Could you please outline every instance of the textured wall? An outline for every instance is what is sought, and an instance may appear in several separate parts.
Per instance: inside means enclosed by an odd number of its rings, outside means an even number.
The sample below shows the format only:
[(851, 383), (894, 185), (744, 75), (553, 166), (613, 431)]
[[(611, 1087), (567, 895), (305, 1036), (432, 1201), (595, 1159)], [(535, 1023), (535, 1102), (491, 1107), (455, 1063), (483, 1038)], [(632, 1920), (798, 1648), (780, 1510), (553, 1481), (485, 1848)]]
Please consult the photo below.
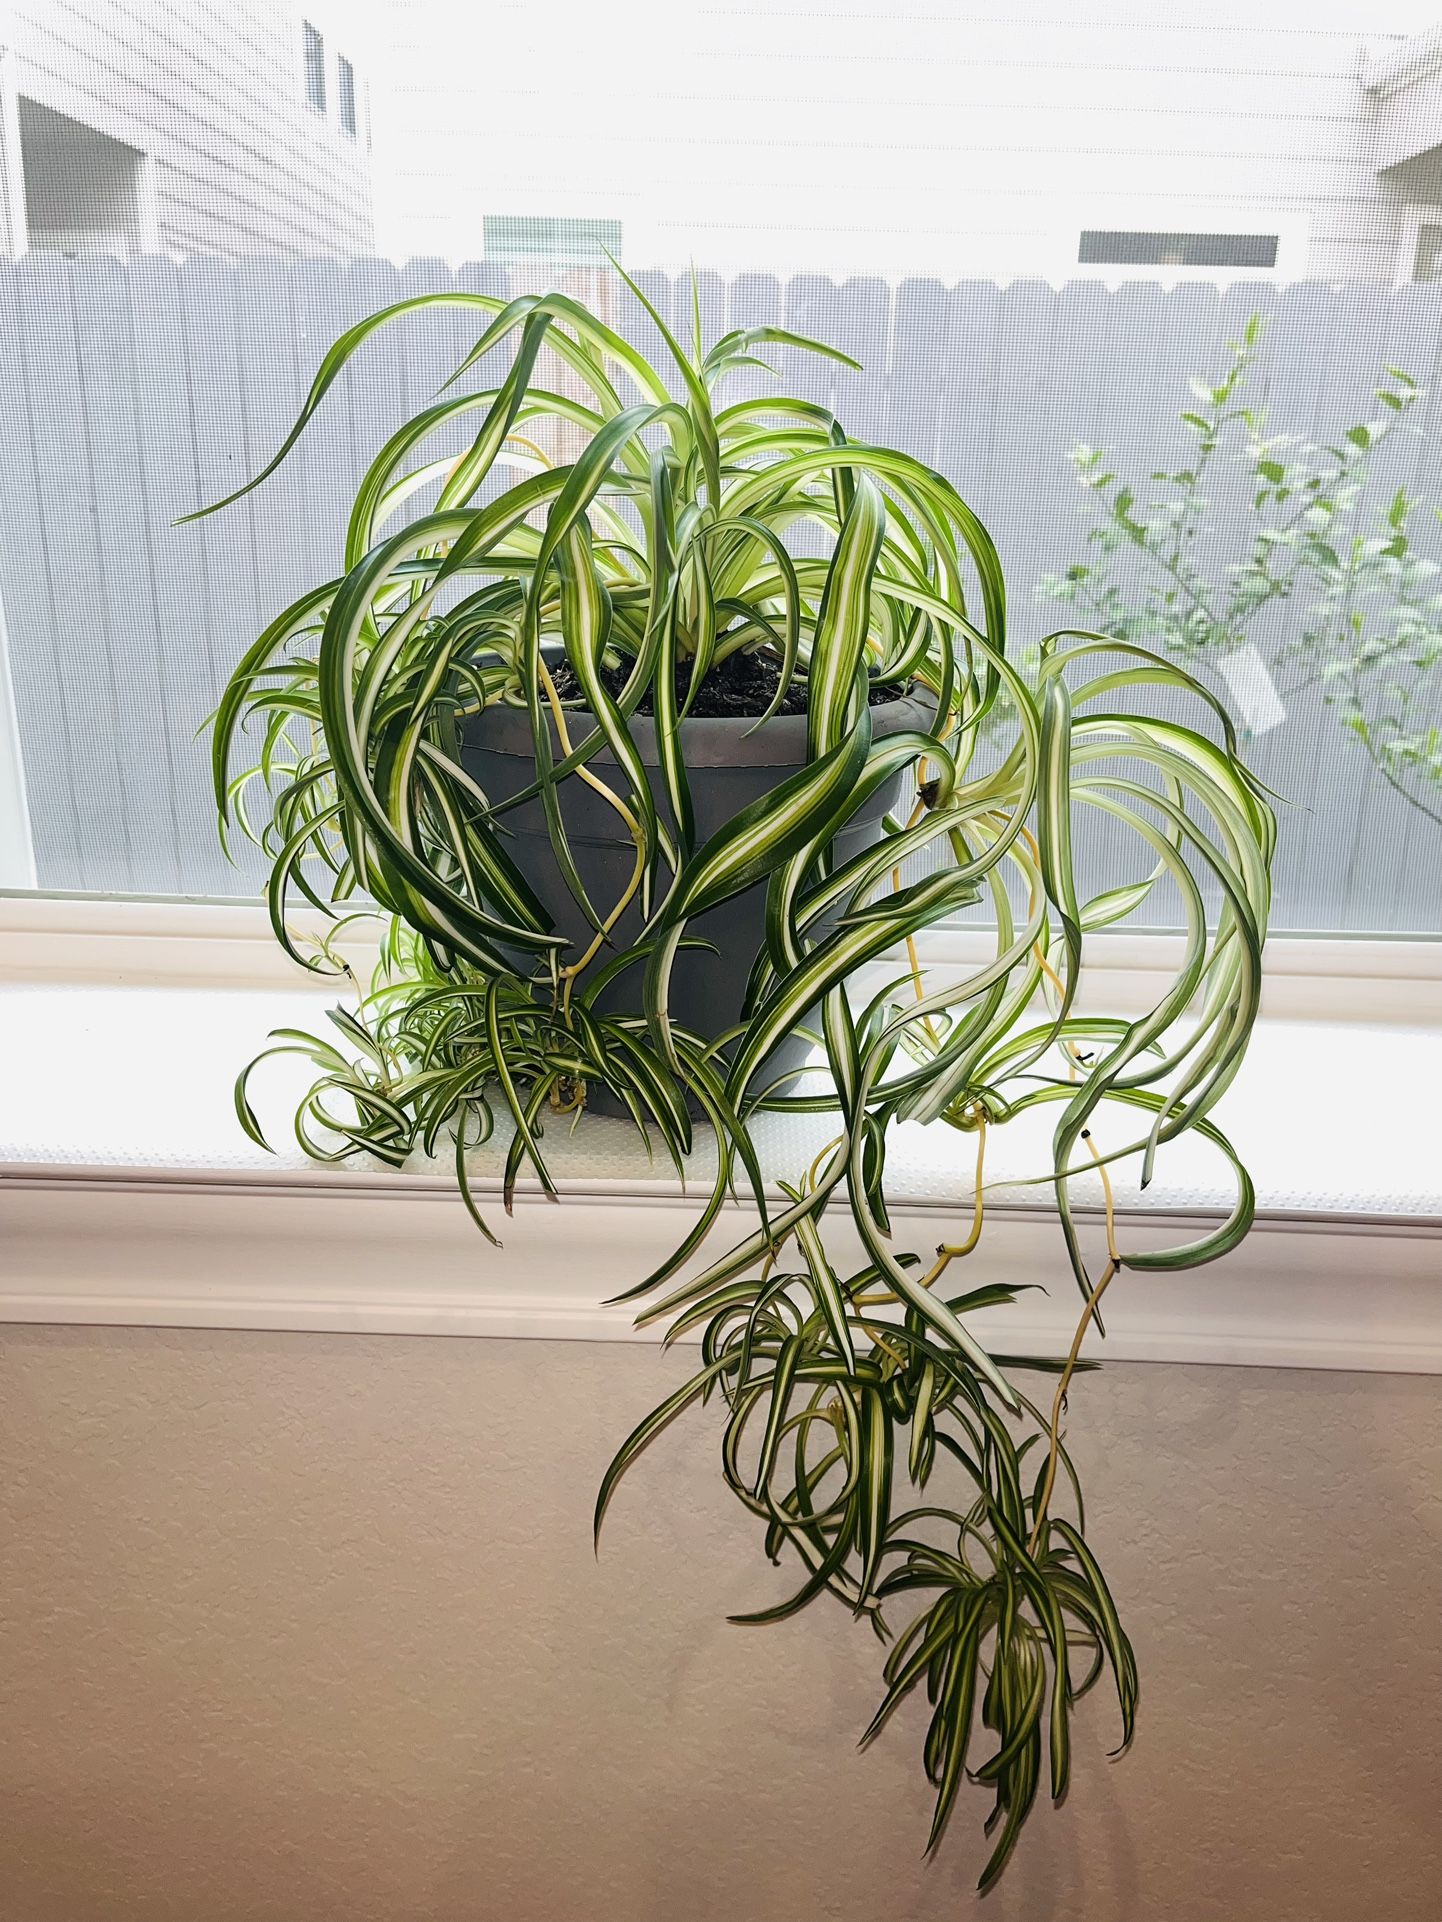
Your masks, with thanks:
[[(715, 1486), (713, 1416), (697, 1413), (644, 1461), (615, 1507), (599, 1565), (587, 1544), (591, 1492), (609, 1448), (686, 1364), (643, 1347), (13, 1328), (0, 1335), (0, 1914), (15, 1922), (698, 1922), (916, 1922), (972, 1915), (982, 1792), (967, 1795), (940, 1861), (918, 1861), (927, 1817), (911, 1715), (864, 1758), (851, 1745), (876, 1691), (873, 1638), (834, 1607), (765, 1631), (726, 1627), (724, 1614), (776, 1591), (749, 1523)], [(1439, 1857), (1439, 1390), (1429, 1379), (1116, 1365), (1073, 1395), (1075, 1448), (1094, 1489), (1093, 1530), (1129, 1619), (1144, 1673), (1141, 1733), (1125, 1763), (1106, 1761), (1115, 1726), (1103, 1704), (1083, 1709), (1074, 1789), (1062, 1811), (1040, 1808), (1012, 1873), (979, 1912), (993, 1922), (1432, 1921), (1442, 1909)]]

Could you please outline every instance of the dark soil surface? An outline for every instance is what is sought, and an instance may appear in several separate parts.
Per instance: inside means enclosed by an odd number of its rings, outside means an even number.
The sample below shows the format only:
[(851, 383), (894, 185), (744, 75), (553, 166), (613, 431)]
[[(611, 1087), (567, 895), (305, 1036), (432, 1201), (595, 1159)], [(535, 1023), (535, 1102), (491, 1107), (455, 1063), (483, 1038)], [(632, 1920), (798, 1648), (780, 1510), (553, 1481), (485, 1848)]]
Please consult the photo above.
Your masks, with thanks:
[[(737, 651), (707, 674), (688, 718), (757, 718), (768, 710), (780, 681), (779, 665), (770, 654)], [(791, 715), (806, 713), (808, 687), (804, 678), (795, 678), (778, 712)], [(568, 663), (551, 668), (556, 689), (564, 700), (581, 699), (581, 692)], [(869, 694), (870, 706), (883, 706), (903, 697), (907, 690), (898, 684), (873, 682)], [(624, 670), (602, 670), (602, 680), (610, 692), (619, 695), (627, 678)], [(677, 663), (676, 680), (678, 705), (684, 701), (690, 678), (690, 662)], [(648, 716), (655, 712), (650, 691), (642, 697), (637, 713)]]

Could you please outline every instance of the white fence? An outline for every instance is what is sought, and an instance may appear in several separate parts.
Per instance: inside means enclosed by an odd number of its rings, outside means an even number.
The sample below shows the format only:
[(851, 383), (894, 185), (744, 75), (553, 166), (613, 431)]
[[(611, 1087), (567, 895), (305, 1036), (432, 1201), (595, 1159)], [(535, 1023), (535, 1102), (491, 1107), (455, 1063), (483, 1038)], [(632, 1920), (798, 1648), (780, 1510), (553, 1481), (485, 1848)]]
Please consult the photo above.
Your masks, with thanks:
[[(351, 491), (371, 455), (403, 416), (427, 400), (467, 346), (474, 324), (453, 311), (422, 315), (374, 339), (352, 363), (291, 459), (264, 488), (219, 516), (177, 529), (173, 518), (232, 489), (275, 449), (327, 344), (351, 321), (402, 295), (454, 285), (506, 292), (503, 269), (375, 262), (31, 260), (0, 266), (0, 377), (8, 426), (0, 475), (0, 581), (40, 886), (50, 889), (193, 894), (253, 893), (260, 867), (229, 868), (215, 845), (201, 727), (228, 669), (267, 617), (336, 565)], [(1430, 389), (1409, 432), (1379, 453), (1378, 488), (1442, 489), (1438, 428), (1442, 287), (1180, 287), (904, 282), (702, 277), (703, 320), (712, 336), (727, 326), (773, 320), (843, 347), (864, 364), (860, 374), (787, 351), (775, 357), (782, 387), (833, 404), (852, 435), (892, 442), (946, 471), (991, 527), (1006, 566), (1017, 647), (1060, 623), (1035, 583), (1084, 551), (1085, 500), (1066, 457), (1077, 440), (1108, 446), (1142, 475), (1182, 452), (1186, 375), (1214, 366), (1251, 311), (1271, 317), (1251, 391), (1302, 432), (1332, 432), (1363, 416), (1381, 368), (1400, 365)], [(1314, 695), (1254, 747), (1257, 770), (1286, 798), (1277, 926), (1423, 931), (1442, 926), (1442, 834), (1389, 790)], [(629, 293), (607, 286), (613, 324), (650, 349), (655, 331)], [(689, 326), (690, 286), (649, 275), (646, 293)]]

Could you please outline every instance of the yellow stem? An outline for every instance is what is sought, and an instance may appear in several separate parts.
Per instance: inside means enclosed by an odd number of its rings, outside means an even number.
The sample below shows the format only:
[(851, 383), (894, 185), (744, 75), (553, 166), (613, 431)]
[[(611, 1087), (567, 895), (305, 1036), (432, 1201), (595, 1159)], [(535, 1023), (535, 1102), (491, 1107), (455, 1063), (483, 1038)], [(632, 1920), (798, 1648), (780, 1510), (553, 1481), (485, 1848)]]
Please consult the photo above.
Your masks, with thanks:
[[(905, 942), (916, 999), (920, 1003), (925, 997), (918, 955), (913, 936), (908, 933)], [(917, 801), (906, 824), (907, 831), (917, 824), (925, 812), (925, 803)], [(891, 879), (893, 893), (900, 892), (902, 885), (900, 866), (892, 868)], [(930, 1040), (935, 1044), (938, 1038), (931, 1018), (927, 1015), (924, 1019), (924, 1025)]]
[(845, 1137), (838, 1135), (830, 1140), (818, 1153), (810, 1166), (803, 1185), (808, 1192), (814, 1190), (817, 1184), (819, 1171), (822, 1163), (841, 1143)]
[(861, 1325), (875, 1346), (882, 1350), (904, 1371), (907, 1366), (906, 1356), (890, 1343), (880, 1331), (880, 1325), (862, 1320)]
[(1105, 1233), (1109, 1257), (1115, 1265), (1121, 1266), (1122, 1258), (1115, 1242), (1115, 1211), (1114, 1196), (1109, 1171), (1091, 1136), (1087, 1129), (1082, 1136), (1096, 1166), (1103, 1190), (1105, 1218)]
[[(631, 877), (623, 893), (603, 922), (594, 939), (580, 959), (558, 971), (564, 983), (562, 1006), (568, 1012), (574, 981), (590, 964), (639, 889), (645, 869), (644, 835), (639, 822), (629, 807), (583, 764), (575, 771), (585, 783), (602, 796), (621, 817), (635, 845), (636, 859)], [(563, 707), (544, 659), (538, 661), (538, 672), (551, 710), (564, 756), (570, 756), (572, 745)]]
[[(640, 836), (639, 824), (631, 811), (621, 799), (583, 763), (575, 771), (582, 780), (605, 799), (620, 815), (634, 839)], [(563, 708), (545, 662), (542, 658), (538, 663), (539, 674), (550, 705), (564, 757), (572, 752), (572, 743)]]
[(976, 1111), (978, 1142), (975, 1171), (973, 1220), (969, 1234), (963, 1244), (953, 1245), (944, 1244), (938, 1251), (939, 1259), (923, 1280), (922, 1286), (931, 1287), (952, 1260), (962, 1258), (971, 1253), (980, 1241), (984, 1219), (984, 1164), (987, 1126), (985, 1110), (978, 1107)]
[(517, 445), (529, 452), (546, 468), (552, 467), (553, 463), (549, 455), (536, 443), (520, 433), (512, 431), (505, 436), (505, 443)]
[(1105, 1270), (1085, 1303), (1056, 1392), (1051, 1413), (1047, 1467), (1040, 1495), (1037, 1502), (1028, 1547), (1029, 1556), (1036, 1551), (1055, 1484), (1060, 1452), (1060, 1424), (1067, 1391), (1076, 1367), (1083, 1341), (1103, 1294), (1123, 1263), (1115, 1241), (1114, 1198), (1108, 1171), (1087, 1131), (1083, 1136), (1097, 1168), (1103, 1186), (1108, 1260)]
[[(976, 1112), (978, 1132), (978, 1143), (975, 1176), (973, 1221), (966, 1242), (954, 1246), (943, 1245), (937, 1249), (939, 1259), (921, 1281), (923, 1287), (931, 1287), (952, 1261), (970, 1254), (978, 1244), (981, 1236), (984, 1216), (984, 1161), (986, 1138), (986, 1119), (984, 1110), (978, 1108)], [(855, 1305), (861, 1307), (894, 1305), (898, 1297), (891, 1291), (855, 1297)]]

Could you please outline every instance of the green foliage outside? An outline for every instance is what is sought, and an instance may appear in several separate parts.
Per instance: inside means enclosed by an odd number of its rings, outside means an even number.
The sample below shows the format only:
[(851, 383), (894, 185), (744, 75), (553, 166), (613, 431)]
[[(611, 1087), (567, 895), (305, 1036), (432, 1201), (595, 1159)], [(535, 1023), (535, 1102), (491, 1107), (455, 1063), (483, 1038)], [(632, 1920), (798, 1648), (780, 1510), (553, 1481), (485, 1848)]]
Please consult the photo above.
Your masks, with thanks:
[(1406, 490), (1377, 482), (1377, 455), (1396, 435), (1420, 432), (1413, 418), (1425, 391), (1409, 372), (1388, 366), (1372, 396), (1372, 412), (1317, 443), (1251, 399), (1264, 320), (1253, 314), (1217, 378), (1190, 377), (1190, 403), (1178, 414), (1189, 448), (1175, 469), (1158, 464), (1142, 480), (1126, 475), (1103, 449), (1079, 444), (1070, 455), (1093, 512), (1084, 555), (1041, 580), (1039, 593), (1075, 608), (1077, 623), (1211, 669), (1249, 644), (1262, 657), (1285, 707), (1314, 686), (1373, 763), (1379, 777), (1422, 813), (1442, 827), (1442, 727), (1439, 723), (1439, 665), (1442, 661), (1442, 564), (1420, 545), (1442, 508)]

